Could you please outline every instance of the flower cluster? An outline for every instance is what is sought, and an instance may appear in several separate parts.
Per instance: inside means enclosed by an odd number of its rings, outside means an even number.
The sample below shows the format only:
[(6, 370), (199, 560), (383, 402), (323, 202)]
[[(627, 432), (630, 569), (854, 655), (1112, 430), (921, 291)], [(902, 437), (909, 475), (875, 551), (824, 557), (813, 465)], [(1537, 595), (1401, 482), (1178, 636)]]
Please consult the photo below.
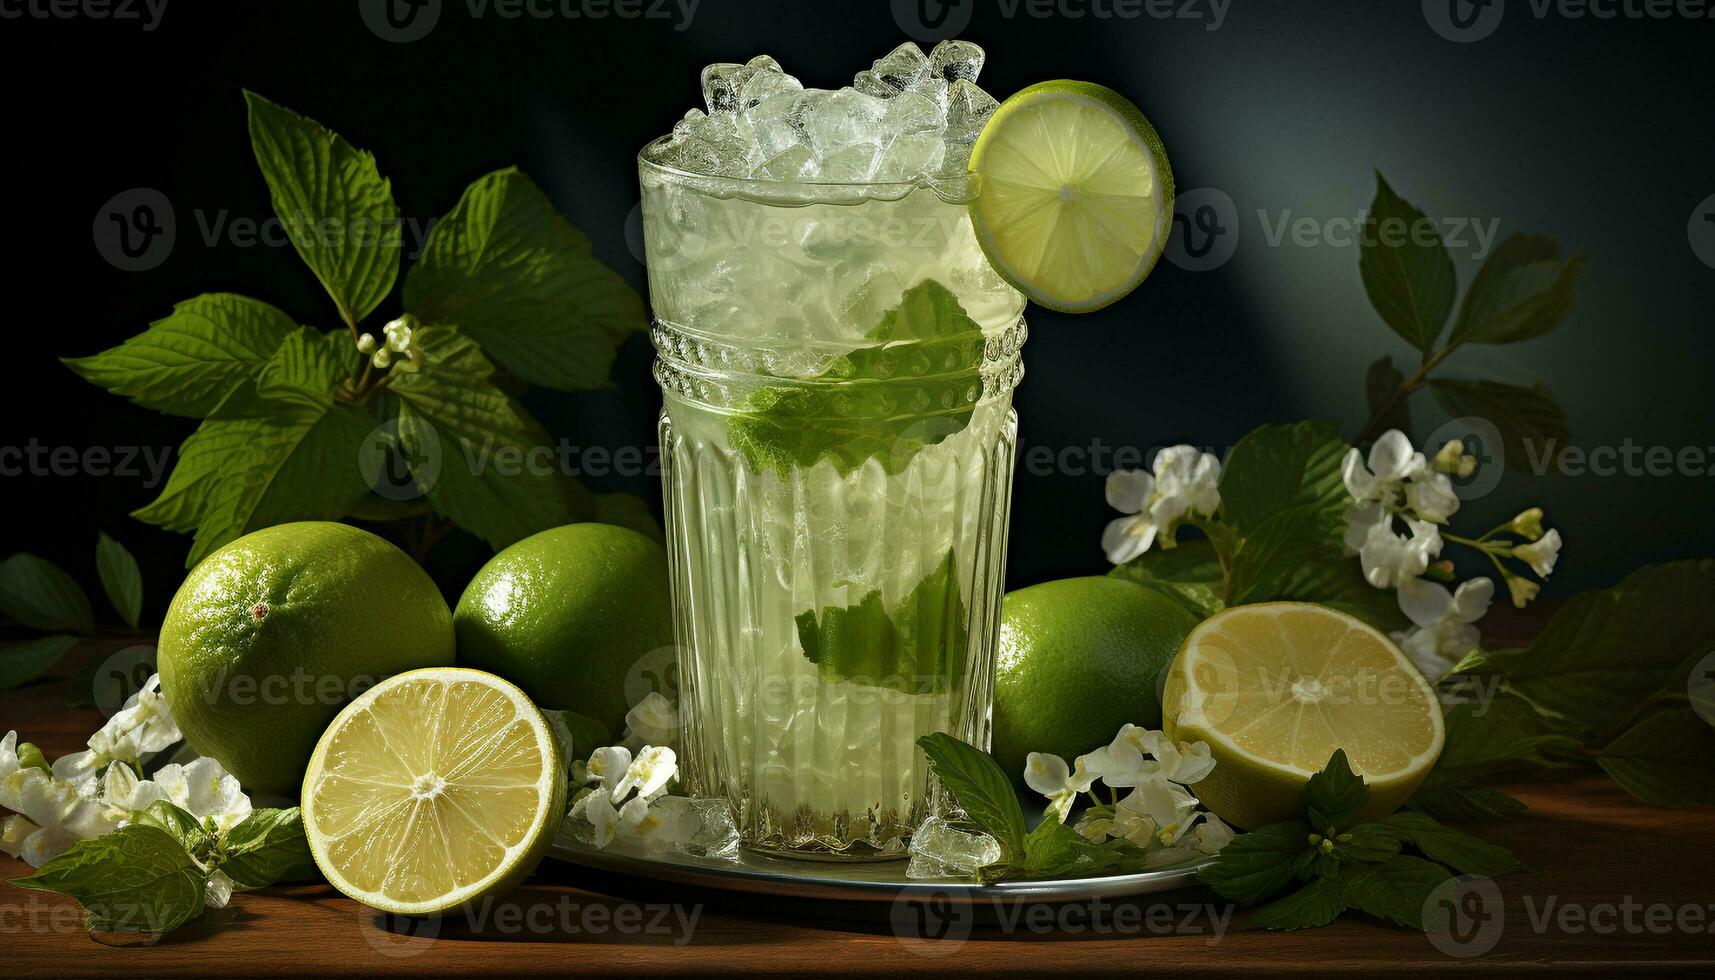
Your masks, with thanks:
[[(1155, 867), (1179, 863), (1202, 854), (1216, 854), (1235, 834), (1217, 815), (1200, 809), (1198, 800), (1186, 787), (1201, 781), (1215, 766), (1206, 742), (1176, 743), (1161, 733), (1126, 723), (1110, 744), (1078, 757), (1071, 767), (1057, 755), (1030, 753), (1024, 774), (1025, 782), (1034, 791), (1048, 797), (1048, 814), (1064, 823), (1079, 795), (1087, 793), (1092, 801), (1074, 828), (1092, 842), (1121, 839), (1148, 852), (1148, 865)], [(1103, 802), (1093, 791), (1097, 781), (1107, 785), (1109, 800)], [(1130, 790), (1123, 798), (1118, 795), (1121, 789)]]
[[(168, 800), (215, 830), (228, 831), (250, 814), (253, 805), (236, 780), (212, 757), (161, 766), (150, 778), (140, 778), (144, 761), (182, 738), (160, 689), (157, 674), (87, 741), (88, 749), (58, 759), (50, 768), (34, 745), (19, 742), (15, 730), (0, 738), (0, 806), (14, 813), (0, 821), (0, 851), (39, 867), (80, 841), (99, 837), (123, 827), (156, 800)], [(213, 871), (205, 891), (205, 902), (216, 908), (224, 906), (231, 893), (231, 882), (218, 871)]]
[(1220, 462), (1212, 455), (1188, 445), (1178, 445), (1159, 450), (1153, 461), (1152, 472), (1140, 470), (1117, 470), (1110, 474), (1105, 487), (1108, 504), (1126, 515), (1108, 523), (1101, 542), (1108, 559), (1115, 564), (1125, 563), (1144, 553), (1158, 540), (1164, 549), (1174, 548), (1176, 527), (1191, 517), (1211, 517), (1222, 504), (1218, 489), (1221, 473)]
[(1450, 476), (1470, 476), (1478, 465), (1459, 439), (1447, 442), (1431, 460), (1415, 450), (1404, 433), (1392, 429), (1378, 439), (1366, 456), (1353, 448), (1344, 459), (1343, 481), (1353, 501), (1346, 518), (1345, 546), (1360, 558), (1364, 577), (1373, 587), (1396, 589), (1400, 609), (1414, 625), (1393, 637), (1426, 676), (1437, 680), (1481, 641), (1476, 623), (1487, 612), (1494, 592), (1494, 582), (1486, 577), (1472, 578), (1452, 590), (1428, 578), (1451, 580), (1452, 562), (1434, 562), (1447, 542), (1469, 547), (1487, 556), (1506, 583), (1514, 605), (1521, 608), (1539, 593), (1540, 585), (1509, 568), (1502, 559), (1520, 560), (1543, 579), (1552, 572), (1562, 543), (1558, 530), (1543, 531), (1541, 508), (1532, 508), (1473, 540), (1442, 529), (1460, 507)]
[(408, 314), (388, 322), (383, 328), (383, 340), (379, 345), (373, 334), (363, 333), (357, 338), (356, 345), (359, 352), (369, 357), (373, 369), (384, 370), (392, 366), (397, 358), (401, 370), (415, 370), (420, 364), (421, 351), (414, 337), (417, 322), (415, 317)]
[(638, 843), (651, 848), (669, 846), (680, 841), (689, 830), (684, 809), (667, 794), (667, 784), (677, 778), (677, 757), (669, 747), (644, 745), (635, 756), (626, 746), (598, 747), (581, 767), (574, 767), (574, 776), (582, 782), (598, 784), (578, 791), (567, 817), (576, 825), (580, 818), (589, 825), (588, 839), (598, 848), (605, 848), (617, 839)]

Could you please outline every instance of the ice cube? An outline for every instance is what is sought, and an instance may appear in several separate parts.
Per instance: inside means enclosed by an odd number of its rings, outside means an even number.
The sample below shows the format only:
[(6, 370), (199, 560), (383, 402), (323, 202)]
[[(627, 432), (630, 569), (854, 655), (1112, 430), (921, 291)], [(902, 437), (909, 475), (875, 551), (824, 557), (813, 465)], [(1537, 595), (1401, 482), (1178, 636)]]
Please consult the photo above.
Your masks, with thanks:
[(793, 142), (760, 165), (755, 174), (768, 179), (786, 181), (812, 179), (819, 173), (819, 163), (809, 147), (801, 143)]
[(905, 42), (884, 57), (874, 62), (871, 69), (876, 78), (890, 87), (897, 93), (912, 88), (930, 74), (930, 60), (914, 42)]
[(673, 138), (677, 140), (687, 139), (697, 135), (703, 122), (706, 118), (706, 114), (700, 109), (690, 109), (682, 119), (675, 124), (672, 133)]
[(664, 148), (661, 155), (663, 162), (672, 167), (694, 173), (714, 175), (721, 173), (722, 161), (718, 152), (709, 142), (698, 137), (691, 137), (673, 143)]
[(944, 144), (940, 132), (923, 132), (903, 135), (896, 138), (885, 149), (876, 165), (874, 179), (881, 181), (900, 181), (936, 172), (941, 169), (941, 162), (944, 152)]
[(885, 81), (873, 70), (865, 70), (858, 73), (854, 79), (853, 88), (862, 93), (880, 98), (887, 99), (899, 94), (899, 90)]
[(971, 142), (948, 140), (943, 143), (943, 151), (938, 163), (937, 172), (944, 174), (962, 174), (968, 171), (969, 159), (973, 146)]
[(737, 100), (740, 111), (749, 111), (768, 100), (781, 95), (801, 91), (804, 87), (799, 80), (776, 69), (755, 71), (739, 85)]
[(947, 40), (939, 43), (933, 48), (929, 57), (932, 73), (950, 83), (961, 80), (975, 82), (985, 61), (985, 52), (981, 47), (968, 41)]
[(919, 133), (938, 133), (945, 127), (945, 114), (942, 107), (926, 95), (914, 91), (901, 94), (887, 103), (882, 120), (882, 128), (889, 137), (893, 137)]
[(971, 82), (962, 79), (952, 83), (949, 92), (946, 137), (949, 141), (974, 142), (989, 118), (999, 105), (993, 97)]
[(738, 88), (752, 73), (746, 66), (730, 63), (717, 63), (706, 66), (700, 75), (706, 105), (709, 113), (732, 112), (738, 108)]
[(880, 152), (879, 144), (868, 142), (859, 142), (833, 149), (821, 157), (819, 176), (823, 181), (852, 183), (868, 181), (873, 177)]
[(665, 797), (653, 803), (652, 807), (669, 804), (677, 819), (685, 821), (680, 831), (681, 838), (677, 848), (692, 856), (725, 860), (737, 860), (740, 837), (730, 803), (722, 798)]
[(768, 160), (794, 145), (805, 142), (802, 131), (802, 107), (805, 96), (798, 92), (782, 92), (749, 109), (744, 115), (750, 126), (752, 138), (756, 142), (761, 159)]
[(881, 138), (881, 121), (886, 105), (882, 100), (848, 89), (842, 89), (808, 105), (804, 123), (810, 145), (825, 161), (833, 151), (858, 144), (868, 144), (878, 150)]
[(909, 848), (913, 865), (922, 864), (921, 870), (929, 871), (937, 865), (943, 870), (938, 874), (913, 875), (908, 865), (907, 877), (934, 877), (944, 875), (970, 876), (979, 868), (1001, 860), (1001, 850), (997, 841), (988, 834), (956, 824), (937, 815), (927, 818), (912, 834)]

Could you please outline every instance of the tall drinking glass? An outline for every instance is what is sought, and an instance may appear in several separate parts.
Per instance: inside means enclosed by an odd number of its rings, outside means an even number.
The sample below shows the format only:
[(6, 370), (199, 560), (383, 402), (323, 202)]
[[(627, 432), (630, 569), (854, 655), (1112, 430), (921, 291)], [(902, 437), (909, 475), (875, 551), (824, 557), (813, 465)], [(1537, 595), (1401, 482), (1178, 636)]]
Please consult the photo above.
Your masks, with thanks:
[(860, 860), (901, 856), (912, 829), (930, 812), (928, 769), (916, 739), (939, 730), (987, 747), (1016, 430), (1010, 395), (1020, 376), (1024, 298), (995, 273), (979, 247), (964, 206), (971, 179), (860, 184), (788, 182), (703, 176), (659, 163), (659, 141), (639, 156), (657, 377), (663, 392), (660, 438), (679, 656), (684, 779), (693, 793), (730, 799), (744, 843), (752, 849), (809, 858)]

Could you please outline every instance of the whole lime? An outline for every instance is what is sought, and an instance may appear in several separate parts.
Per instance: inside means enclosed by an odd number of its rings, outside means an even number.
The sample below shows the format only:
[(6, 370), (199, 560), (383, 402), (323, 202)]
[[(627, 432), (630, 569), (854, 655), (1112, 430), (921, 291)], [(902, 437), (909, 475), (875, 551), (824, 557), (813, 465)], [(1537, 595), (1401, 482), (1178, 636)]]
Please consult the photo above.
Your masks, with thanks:
[(369, 532), (333, 522), (299, 522), (275, 526), (243, 536), (212, 553), (194, 568), (173, 598), (161, 629), (158, 659), (162, 690), (191, 748), (220, 762), (248, 790), (295, 796), (318, 738), (343, 705), (379, 680), (410, 669), (453, 664), (454, 644), (450, 610), (427, 574), (400, 549)]
[(470, 582), (454, 612), (459, 665), (490, 671), (518, 685), (541, 707), (574, 711), (597, 720), (618, 736), (627, 711), (626, 682), (632, 667), (644, 654), (672, 646), (673, 634), (666, 552), (656, 541), (629, 529), (598, 523), (580, 523), (544, 531), (509, 546), (487, 563)]
[(1048, 582), (1009, 593), (1004, 599), (998, 648), (994, 701), (993, 752), (1005, 771), (1015, 779), (1021, 777), (1028, 752), (1046, 752), (1070, 759), (1109, 743), (1124, 723), (1157, 729), (1162, 721), (1158, 682), (1197, 620), (1175, 602), (1143, 586), (1113, 578), (1083, 577)]

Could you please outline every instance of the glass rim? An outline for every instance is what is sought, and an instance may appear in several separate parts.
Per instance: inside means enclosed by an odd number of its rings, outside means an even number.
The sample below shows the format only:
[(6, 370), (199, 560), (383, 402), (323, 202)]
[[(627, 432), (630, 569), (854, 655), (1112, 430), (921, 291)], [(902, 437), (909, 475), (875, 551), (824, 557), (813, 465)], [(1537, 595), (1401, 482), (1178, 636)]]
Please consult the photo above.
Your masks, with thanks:
[[(920, 175), (904, 180), (875, 181), (785, 180), (763, 177), (737, 177), (692, 171), (653, 158), (651, 153), (673, 141), (671, 134), (650, 141), (636, 155), (639, 171), (655, 171), (680, 183), (706, 189), (729, 188), (733, 193), (716, 195), (754, 197), (780, 202), (825, 203), (821, 198), (897, 200), (916, 190), (928, 189), (949, 200), (965, 201), (977, 175), (967, 171), (942, 177)], [(962, 191), (949, 197), (948, 191)]]

